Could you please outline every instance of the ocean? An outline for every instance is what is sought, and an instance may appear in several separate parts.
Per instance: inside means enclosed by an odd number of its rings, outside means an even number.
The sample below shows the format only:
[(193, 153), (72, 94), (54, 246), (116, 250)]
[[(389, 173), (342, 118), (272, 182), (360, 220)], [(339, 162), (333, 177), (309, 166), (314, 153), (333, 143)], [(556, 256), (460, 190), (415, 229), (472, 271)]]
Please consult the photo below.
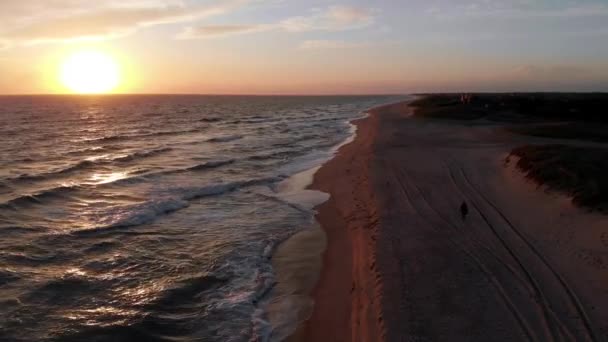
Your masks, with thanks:
[(266, 97), (245, 96), (189, 96), (118, 95), (112, 96), (0, 96), (0, 340), (21, 341), (274, 341), (280, 338), (265, 317), (263, 304), (276, 283), (271, 258), (276, 245), (313, 224), (313, 207), (317, 200), (304, 190), (313, 169), (332, 156), (337, 146), (354, 134), (349, 122), (374, 106), (401, 99), (393, 96)]

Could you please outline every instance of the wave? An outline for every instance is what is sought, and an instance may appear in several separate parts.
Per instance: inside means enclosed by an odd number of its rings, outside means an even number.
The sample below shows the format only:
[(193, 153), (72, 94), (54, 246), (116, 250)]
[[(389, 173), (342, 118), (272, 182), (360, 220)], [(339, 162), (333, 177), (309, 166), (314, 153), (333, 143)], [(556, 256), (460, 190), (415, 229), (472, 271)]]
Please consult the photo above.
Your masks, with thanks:
[(247, 158), (248, 160), (259, 161), (274, 159), (280, 159), (285, 158), (292, 154), (290, 151), (283, 151), (279, 152), (275, 152), (260, 154), (250, 156)]
[(190, 171), (197, 171), (210, 169), (232, 164), (235, 162), (235, 159), (228, 159), (230, 160), (225, 160), (211, 161), (196, 165), (185, 169), (185, 170)]
[(19, 158), (14, 160), (15, 163), (31, 163), (36, 162), (36, 159), (35, 159), (31, 157), (25, 157), (23, 158)]
[[(12, 199), (0, 204), (0, 209), (16, 210), (20, 208), (36, 205), (43, 204), (45, 200), (60, 196), (64, 196), (72, 192), (82, 189), (81, 185), (72, 185), (68, 186), (61, 186), (42, 190), (36, 193), (23, 195)], [(234, 163), (234, 159), (222, 160), (210, 161), (192, 166), (187, 168), (181, 169), (162, 171), (153, 173), (141, 174), (131, 177), (120, 179), (112, 182), (104, 183), (103, 186), (115, 186), (133, 184), (140, 182), (144, 182), (160, 176), (190, 172), (202, 171), (210, 169), (217, 168)], [(202, 189), (203, 194), (208, 190)]]
[(154, 178), (166, 175), (170, 175), (183, 173), (195, 171), (200, 171), (212, 169), (217, 168), (234, 163), (236, 159), (230, 159), (224, 160), (210, 161), (185, 168), (162, 171), (157, 172), (145, 173), (148, 171), (142, 170), (137, 171), (135, 176), (121, 179), (113, 182), (107, 183), (104, 185), (112, 185), (131, 184), (143, 181), (147, 181)]
[(185, 134), (194, 133), (198, 133), (203, 131), (207, 128), (200, 127), (202, 128), (195, 128), (186, 130), (172, 131), (163, 131), (137, 135), (134, 137), (143, 137), (162, 136), (168, 136)]
[(28, 174), (24, 174), (9, 180), (14, 181), (27, 181), (43, 179), (49, 178), (66, 174), (76, 171), (82, 170), (93, 166), (99, 163), (99, 161), (84, 160), (77, 163), (71, 166), (66, 167), (66, 168), (46, 173), (32, 175)]
[(12, 128), (8, 128), (5, 130), (4, 131), (5, 127), (1, 128), (3, 129), (0, 133), (1, 134), (5, 136), (14, 136), (22, 134), (28, 131), (26, 130), (28, 129), (20, 127)]
[(102, 221), (106, 228), (113, 228), (135, 226), (152, 222), (157, 217), (163, 215), (188, 207), (190, 203), (181, 199), (169, 198), (167, 199), (150, 200), (143, 203), (116, 208), (114, 211), (106, 214), (106, 219)]
[(247, 117), (239, 119), (235, 119), (227, 122), (229, 124), (242, 124), (240, 123), (249, 124), (255, 124), (268, 122), (277, 120), (276, 118), (272, 117), (257, 116), (253, 116), (251, 117)]
[(282, 151), (264, 154), (253, 155), (247, 159), (255, 161), (276, 160), (286, 160), (300, 156), (309, 151), (307, 150), (296, 150), (292, 151)]
[(98, 146), (82, 149), (75, 150), (67, 152), (65, 155), (70, 156), (84, 156), (89, 155), (92, 153), (106, 152), (113, 151), (120, 149), (120, 147), (115, 145), (107, 145), (105, 146)]
[(141, 203), (112, 208), (112, 210), (103, 214), (104, 218), (99, 221), (99, 225), (70, 232), (69, 235), (85, 236), (94, 235), (101, 233), (110, 232), (116, 229), (131, 227), (151, 223), (161, 216), (169, 214), (189, 206), (188, 201), (178, 198), (169, 198), (149, 200)]
[(222, 121), (222, 118), (216, 117), (208, 117), (210, 118), (205, 118), (199, 119), (199, 122), (204, 122), (209, 123), (218, 122)]
[(271, 183), (279, 180), (282, 178), (274, 177), (269, 177), (265, 178), (262, 178), (238, 181), (231, 182), (227, 183), (221, 183), (197, 188), (183, 189), (183, 193), (182, 198), (185, 200), (192, 200), (204, 197), (222, 194), (238, 190), (239, 189), (251, 186), (260, 185)]
[[(95, 292), (95, 290), (102, 289), (104, 286), (102, 278), (94, 280), (88, 277), (72, 274), (61, 277), (53, 278), (35, 288), (23, 296), (26, 302), (45, 303), (56, 305), (67, 304), (74, 298), (85, 296)], [(70, 292), (71, 296), (65, 296), (65, 294)]]
[(306, 141), (320, 138), (320, 134), (316, 133), (312, 134), (310, 134), (304, 135), (293, 140), (293, 143), (297, 143)]
[(155, 302), (156, 305), (160, 305), (164, 307), (172, 307), (170, 308), (180, 307), (183, 305), (191, 306), (191, 298), (192, 298), (201, 293), (217, 287), (226, 283), (227, 279), (216, 276), (206, 273), (202, 274), (198, 274), (182, 279), (171, 287), (165, 289), (159, 298)]
[(11, 191), (11, 187), (4, 182), (5, 181), (0, 180), (0, 194), (9, 192)]
[(227, 136), (223, 136), (211, 138), (205, 141), (214, 143), (229, 142), (239, 140), (243, 138), (243, 136), (239, 135), (231, 135)]
[(141, 225), (151, 223), (159, 217), (188, 207), (190, 201), (201, 198), (219, 195), (239, 190), (246, 187), (265, 184), (272, 182), (276, 182), (279, 178), (273, 177), (214, 184), (200, 187), (180, 188), (176, 188), (172, 190), (175, 195), (126, 206), (118, 207), (105, 214), (100, 226), (93, 228), (77, 231), (73, 234), (83, 235), (97, 233), (117, 228), (123, 228)]
[(42, 204), (45, 200), (59, 197), (64, 196), (79, 189), (79, 186), (60, 186), (54, 188), (46, 189), (36, 193), (23, 195), (20, 196), (7, 201), (0, 204), (0, 209), (16, 210), (22, 207), (25, 207), (33, 205)]
[(256, 154), (252, 155), (246, 159), (256, 161), (261, 161), (273, 159), (277, 159), (281, 160), (283, 159), (294, 158), (310, 152), (313, 149), (310, 147), (302, 147), (297, 149), (287, 150), (281, 150), (273, 152)]
[(21, 277), (18, 273), (11, 270), (5, 269), (1, 269), (0, 272), (0, 286), (19, 280)]
[[(280, 241), (273, 238), (264, 241), (265, 245), (261, 255), (249, 259), (245, 262), (237, 261), (230, 261), (215, 271), (221, 274), (235, 275), (228, 278), (235, 280), (227, 287), (230, 294), (225, 293), (223, 288), (219, 291), (221, 295), (209, 305), (231, 311), (236, 309), (245, 307), (251, 310), (250, 314), (252, 334), (250, 341), (268, 341), (269, 339), (271, 326), (267, 320), (264, 307), (269, 295), (278, 283), (276, 280), (271, 264), (269, 261), (275, 248)], [(246, 281), (242, 282), (243, 275), (246, 275)]]
[(0, 252), (0, 256), (4, 262), (8, 261), (13, 264), (16, 264), (32, 266), (39, 266), (43, 264), (47, 264), (52, 263), (58, 260), (58, 255), (50, 251), (45, 251), (43, 250), (38, 253), (26, 252), (16, 252), (4, 251)]
[(111, 162), (115, 161), (122, 162), (131, 161), (154, 156), (167, 152), (171, 151), (174, 149), (167, 147), (163, 147), (165, 148), (160, 148), (152, 150), (147, 151), (137, 152), (124, 156), (116, 158), (111, 160)]
[[(0, 204), (0, 209), (7, 209), (16, 210), (19, 208), (39, 204), (43, 204), (45, 200), (66, 195), (83, 188), (77, 184), (70, 186), (61, 186), (43, 190), (33, 194), (29, 194), (20, 196)], [(151, 178), (171, 174), (205, 170), (215, 168), (234, 163), (234, 159), (225, 160), (211, 161), (183, 169), (164, 171), (127, 178), (104, 184), (105, 186), (112, 185), (131, 184), (136, 182), (149, 180)], [(185, 189), (185, 200), (222, 193), (226, 191), (230, 191), (241, 186), (255, 183), (257, 180), (244, 181), (231, 183), (223, 183), (216, 185), (193, 189)]]
[(150, 314), (143, 314), (136, 320), (119, 324), (84, 325), (77, 330), (63, 329), (57, 336), (56, 340), (67, 341), (187, 341), (193, 340), (216, 341), (215, 337), (207, 340), (206, 335), (201, 335), (199, 326), (192, 323), (198, 318), (207, 314), (201, 312), (208, 304), (200, 300), (207, 293), (213, 293), (228, 283), (228, 279), (205, 273), (176, 277), (180, 278), (159, 291), (158, 296), (145, 305), (145, 312)]
[(193, 133), (198, 133), (203, 131), (207, 128), (203, 127), (191, 129), (186, 130), (168, 131), (162, 131), (146, 133), (136, 134), (119, 134), (90, 139), (84, 140), (88, 143), (113, 142), (121, 141), (125, 140), (143, 138), (163, 136), (179, 135)]
[[(47, 227), (39, 226), (18, 226), (13, 224), (7, 220), (0, 219), (1, 224), (0, 225), (0, 230), (5, 238), (10, 235), (17, 235), (30, 233), (34, 233), (47, 230)], [(5, 225), (4, 223), (9, 223), (9, 225)]]
[(6, 180), (13, 182), (28, 181), (34, 181), (47, 179), (61, 176), (75, 172), (93, 168), (98, 166), (111, 165), (115, 163), (129, 162), (158, 155), (173, 150), (170, 148), (161, 148), (147, 151), (141, 151), (113, 158), (93, 160), (84, 160), (65, 168), (45, 173), (37, 174), (23, 174)]
[[(258, 192), (253, 192), (254, 194), (263, 198), (264, 199), (268, 200), (287, 206), (296, 210), (302, 213), (308, 214), (312, 212), (312, 211), (300, 205), (291, 202), (280, 197), (279, 196), (278, 194), (274, 193), (271, 195), (266, 194)], [(269, 255), (272, 255), (272, 251), (271, 251)], [(264, 253), (266, 256), (266, 251)]]
[(83, 254), (88, 255), (92, 253), (101, 253), (106, 252), (120, 245), (118, 241), (102, 241), (100, 242), (94, 243), (87, 248), (85, 250)]

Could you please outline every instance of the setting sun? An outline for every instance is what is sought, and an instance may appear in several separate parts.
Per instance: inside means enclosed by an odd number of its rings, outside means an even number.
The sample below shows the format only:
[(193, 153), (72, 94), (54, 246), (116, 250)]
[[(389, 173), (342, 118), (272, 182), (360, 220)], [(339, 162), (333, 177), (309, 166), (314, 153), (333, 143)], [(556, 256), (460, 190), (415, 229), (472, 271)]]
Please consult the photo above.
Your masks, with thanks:
[(120, 71), (118, 65), (114, 59), (108, 55), (100, 52), (88, 51), (76, 53), (70, 56), (63, 62), (60, 72), (60, 80), (63, 85), (71, 91), (75, 93), (85, 94), (108, 93), (115, 89), (120, 82)]

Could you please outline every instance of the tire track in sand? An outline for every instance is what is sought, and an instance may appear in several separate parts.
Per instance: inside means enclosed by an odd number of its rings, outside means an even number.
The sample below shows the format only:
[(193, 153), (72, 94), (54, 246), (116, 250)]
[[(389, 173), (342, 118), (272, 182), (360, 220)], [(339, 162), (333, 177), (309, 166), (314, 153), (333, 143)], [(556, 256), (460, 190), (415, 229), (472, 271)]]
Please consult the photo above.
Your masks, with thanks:
[[(528, 251), (554, 276), (572, 307), (577, 313), (585, 329), (586, 340), (593, 341), (597, 340), (593, 327), (580, 301), (572, 289), (546, 258), (524, 235), (519, 229), (515, 227), (502, 211), (477, 188), (471, 181), (462, 167), (459, 167), (459, 172), (465, 185), (477, 200), (475, 200), (469, 195), (471, 202), (480, 213), (499, 239), (505, 241), (506, 247), (510, 249), (518, 260), (522, 267), (522, 271), (526, 272), (532, 279), (532, 273), (524, 266), (519, 257), (517, 257), (512, 247), (511, 248), (500, 234), (499, 234), (486, 215), (481, 212), (479, 202), (483, 203), (502, 219), (504, 225), (526, 246)], [(558, 326), (568, 336), (560, 336), (568, 341), (576, 340), (567, 324), (566, 324), (551, 310)], [(549, 302), (540, 289), (538, 282), (534, 280), (538, 289), (542, 295), (541, 299), (545, 306), (550, 306)], [(454, 177), (453, 170), (450, 169), (451, 176)]]
[(550, 338), (555, 341), (571, 341), (573, 337), (566, 325), (562, 322), (547, 301), (545, 295), (536, 279), (518, 255), (514, 249), (498, 231), (474, 200), (470, 195), (466, 194), (465, 186), (459, 185), (457, 180), (451, 167), (445, 164), (453, 184), (464, 198), (473, 206), (500, 244), (513, 260), (524, 275), (534, 298), (539, 298), (534, 302), (541, 311), (545, 329), (551, 335)]
[[(533, 341), (538, 340), (538, 338), (526, 321), (519, 310), (502, 285), (482, 261), (463, 245), (457, 242), (452, 238), (448, 236), (448, 241), (472, 260), (477, 267), (486, 277), (496, 289), (507, 308), (511, 313), (518, 324), (523, 333), (527, 336), (528, 340)], [(429, 220), (427, 216), (422, 213), (420, 209), (416, 207), (415, 202), (412, 198), (407, 186), (402, 181), (398, 171), (393, 167), (388, 167), (392, 173), (393, 177), (399, 185), (402, 193), (415, 214), (425, 220), (430, 227), (436, 231), (440, 232), (435, 224)], [(404, 179), (408, 179), (406, 175)]]

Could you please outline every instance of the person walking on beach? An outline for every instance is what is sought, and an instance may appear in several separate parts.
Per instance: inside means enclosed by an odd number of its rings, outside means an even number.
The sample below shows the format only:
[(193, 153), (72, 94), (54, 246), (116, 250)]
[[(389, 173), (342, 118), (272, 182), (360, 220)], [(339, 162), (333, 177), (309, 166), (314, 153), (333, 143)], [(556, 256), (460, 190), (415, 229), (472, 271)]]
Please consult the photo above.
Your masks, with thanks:
[(463, 222), (465, 220), (469, 210), (468, 211), (468, 206), (464, 200), (460, 207), (460, 210)]

